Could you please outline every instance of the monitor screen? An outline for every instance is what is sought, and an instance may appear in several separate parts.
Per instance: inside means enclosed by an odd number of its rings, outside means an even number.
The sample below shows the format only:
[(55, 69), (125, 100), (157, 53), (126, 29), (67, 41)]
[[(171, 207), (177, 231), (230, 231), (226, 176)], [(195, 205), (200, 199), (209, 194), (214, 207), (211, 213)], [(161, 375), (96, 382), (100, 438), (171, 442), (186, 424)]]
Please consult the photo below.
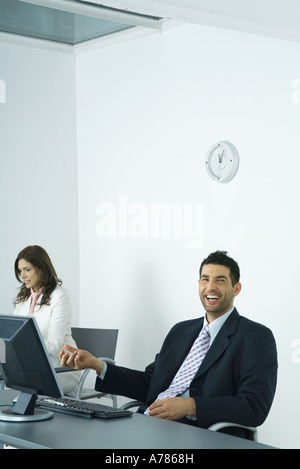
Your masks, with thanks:
[(35, 408), (35, 402), (38, 394), (54, 397), (61, 397), (63, 392), (57, 379), (55, 371), (44, 343), (44, 341), (34, 317), (12, 316), (0, 315), (0, 372), (7, 388), (8, 387), (21, 392), (16, 404), (12, 407), (10, 411), (2, 411), (0, 414), (0, 419), (4, 420), (6, 415), (11, 417), (6, 420), (21, 420), (18, 416), (25, 416), (24, 420), (35, 420), (47, 418), (45, 412)]

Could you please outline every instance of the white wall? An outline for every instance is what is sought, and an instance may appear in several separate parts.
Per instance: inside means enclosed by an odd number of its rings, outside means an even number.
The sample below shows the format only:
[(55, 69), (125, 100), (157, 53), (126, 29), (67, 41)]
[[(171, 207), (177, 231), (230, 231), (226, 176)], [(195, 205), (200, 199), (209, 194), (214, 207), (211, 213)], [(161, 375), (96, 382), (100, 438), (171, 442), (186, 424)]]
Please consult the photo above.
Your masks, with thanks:
[[(116, 327), (120, 329), (117, 356), (118, 363), (142, 369), (153, 359), (170, 327), (177, 321), (203, 315), (197, 291), (198, 268), (203, 258), (213, 249), (226, 249), (240, 263), (243, 289), (236, 302), (239, 313), (271, 327), (277, 340), (279, 355), (279, 378), (276, 399), (268, 419), (259, 432), (259, 441), (281, 447), (299, 447), (298, 426), (300, 411), (298, 402), (299, 366), (293, 358), (293, 341), (300, 337), (299, 305), (297, 301), (299, 250), (298, 191), (300, 106), (294, 98), (292, 84), (299, 76), (300, 44), (213, 28), (187, 25), (155, 35), (88, 52), (77, 57), (76, 70), (77, 84), (80, 250), (80, 324), (95, 327)], [(154, 238), (146, 223), (154, 223), (150, 211), (153, 204), (176, 203), (183, 209), (185, 202), (196, 211), (203, 203), (205, 215), (198, 211), (204, 230), (204, 239), (199, 249), (188, 249), (186, 237), (173, 238), (173, 230), (170, 239)], [(232, 141), (240, 153), (240, 169), (232, 183), (221, 185), (209, 179), (204, 166), (204, 158), (211, 145), (222, 139)]]
[(2, 39), (0, 45), (0, 79), (6, 83), (6, 102), (0, 104), (0, 190), (1, 252), (0, 274), (1, 314), (10, 314), (13, 309), (12, 300), (16, 296), (19, 285), (14, 276), (14, 262), (18, 253), (27, 245), (38, 244), (44, 247), (50, 255), (57, 272), (71, 295), (74, 321), (78, 320), (78, 267), (79, 263), (78, 242), (78, 196), (77, 173), (76, 136), (75, 63), (72, 53), (63, 52), (61, 47), (53, 50), (45, 49), (45, 44), (37, 41), (22, 41), (29, 46), (24, 46), (21, 41), (7, 42)]

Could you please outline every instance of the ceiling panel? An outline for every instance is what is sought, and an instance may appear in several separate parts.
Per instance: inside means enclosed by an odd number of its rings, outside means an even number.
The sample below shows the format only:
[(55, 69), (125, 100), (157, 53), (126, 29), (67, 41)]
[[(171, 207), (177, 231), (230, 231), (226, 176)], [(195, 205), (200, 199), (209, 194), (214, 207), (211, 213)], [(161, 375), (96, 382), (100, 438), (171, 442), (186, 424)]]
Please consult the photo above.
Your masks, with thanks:
[(0, 32), (17, 35), (24, 36), (73, 45), (81, 44), (92, 39), (99, 38), (138, 26), (160, 30), (179, 23), (190, 23), (221, 27), (236, 30), (296, 41), (300, 41), (300, 0), (290, 0), (222, 0), (0, 0)]
[(114, 8), (121, 8), (125, 10), (142, 14), (155, 15), (163, 18), (185, 23), (191, 23), (218, 27), (290, 40), (296, 41), (300, 41), (300, 0), (294, 0), (177, 0), (82, 0), (83, 3), (88, 2), (99, 5), (100, 4)]
[[(105, 36), (128, 29), (140, 24), (146, 26), (160, 29), (160, 18), (144, 15), (131, 15), (126, 12), (121, 12), (105, 7), (100, 7), (76, 0), (0, 0), (0, 31), (5, 33), (74, 45), (97, 38)], [(50, 4), (53, 8), (49, 7)]]

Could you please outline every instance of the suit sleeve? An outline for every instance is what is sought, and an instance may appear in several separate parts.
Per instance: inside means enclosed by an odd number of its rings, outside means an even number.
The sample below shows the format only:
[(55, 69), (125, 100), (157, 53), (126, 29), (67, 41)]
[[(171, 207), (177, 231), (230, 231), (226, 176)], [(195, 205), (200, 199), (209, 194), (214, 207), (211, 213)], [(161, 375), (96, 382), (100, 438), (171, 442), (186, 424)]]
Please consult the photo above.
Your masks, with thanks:
[[(102, 392), (115, 394), (127, 397), (147, 403), (147, 406), (156, 399), (157, 395), (163, 390), (167, 388), (178, 368), (174, 364), (175, 356), (178, 355), (178, 341), (180, 337), (183, 342), (187, 340), (181, 335), (181, 324), (173, 326), (165, 339), (160, 351), (155, 357), (154, 362), (148, 365), (143, 372), (115, 365), (107, 364), (107, 369), (104, 380), (97, 378), (96, 382), (95, 389)], [(182, 351), (182, 356), (179, 360), (180, 364), (184, 356), (185, 351)], [(185, 345), (188, 349), (190, 344)]]
[[(51, 298), (50, 306), (49, 306), (51, 313), (48, 329), (45, 333), (44, 339), (48, 351), (51, 356), (57, 357), (64, 344), (66, 341), (66, 336), (67, 332), (70, 328), (71, 318), (72, 313), (70, 299), (68, 293), (62, 288), (56, 288), (53, 292)], [(68, 342), (71, 346), (70, 340)]]
[(95, 387), (97, 391), (123, 396), (144, 402), (146, 401), (149, 387), (155, 365), (152, 363), (146, 367), (145, 371), (140, 371), (110, 364), (107, 364), (107, 370), (104, 379), (97, 377)]
[(190, 392), (196, 403), (197, 426), (206, 428), (216, 422), (225, 421), (251, 426), (260, 426), (266, 418), (271, 407), (275, 392), (277, 376), (277, 356), (275, 340), (271, 331), (263, 326), (259, 325), (250, 331), (245, 331), (239, 339), (232, 337), (232, 342), (236, 339), (236, 343), (232, 343), (224, 353), (228, 355), (225, 362), (233, 364), (227, 367), (213, 366), (207, 373), (202, 384), (202, 391), (200, 396), (199, 389)]

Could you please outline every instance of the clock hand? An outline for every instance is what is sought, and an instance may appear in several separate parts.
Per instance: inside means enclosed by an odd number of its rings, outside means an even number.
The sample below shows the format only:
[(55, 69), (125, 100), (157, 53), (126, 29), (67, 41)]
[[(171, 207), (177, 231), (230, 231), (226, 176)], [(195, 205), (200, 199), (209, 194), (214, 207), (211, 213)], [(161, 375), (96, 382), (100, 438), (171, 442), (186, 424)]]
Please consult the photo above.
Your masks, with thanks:
[(225, 150), (223, 149), (222, 153), (218, 155), (219, 162), (221, 165), (223, 157)]
[(225, 151), (224, 148), (221, 154), (218, 154), (218, 159), (219, 163), (218, 168), (218, 178), (220, 178), (220, 166), (222, 162), (223, 156)]

